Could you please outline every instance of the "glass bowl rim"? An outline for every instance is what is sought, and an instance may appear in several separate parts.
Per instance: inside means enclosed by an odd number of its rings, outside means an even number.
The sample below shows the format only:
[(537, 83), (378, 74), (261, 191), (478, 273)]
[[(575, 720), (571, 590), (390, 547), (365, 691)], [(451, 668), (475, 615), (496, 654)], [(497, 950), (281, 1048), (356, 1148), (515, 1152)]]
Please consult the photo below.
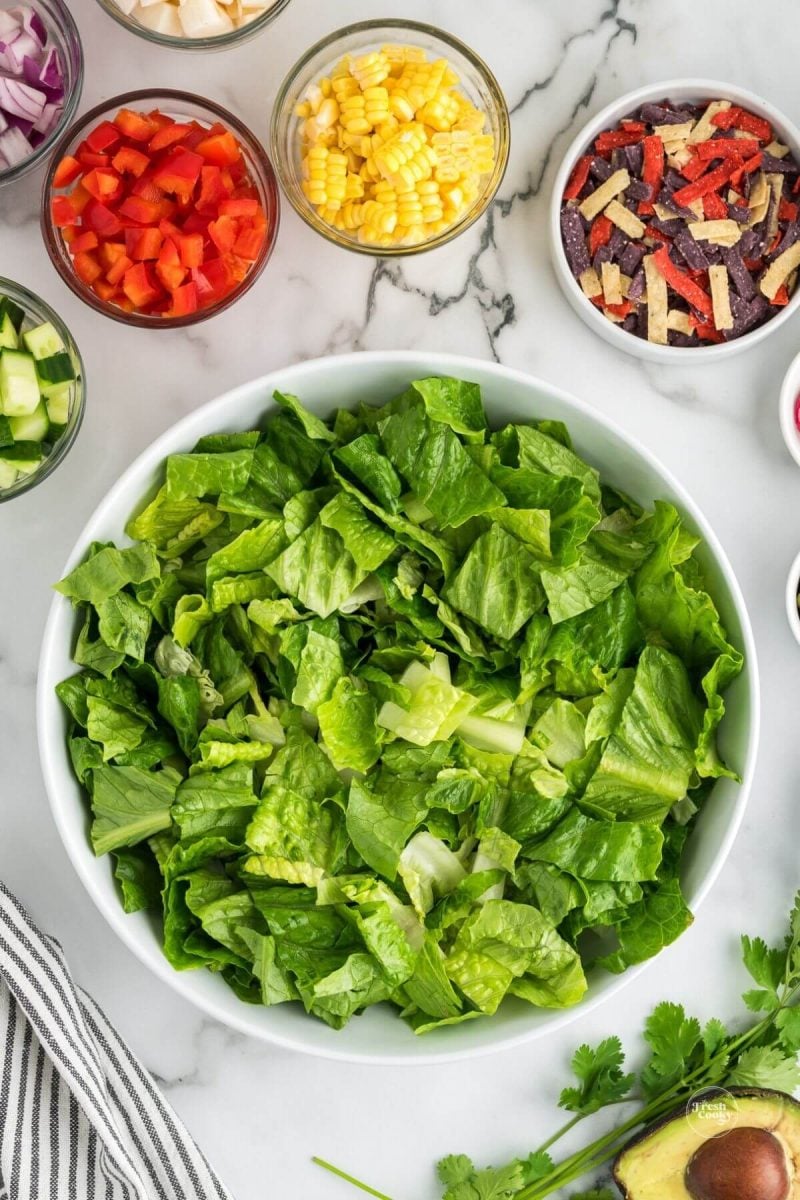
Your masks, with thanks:
[[(63, 110), (56, 125), (38, 146), (28, 156), (12, 166), (0, 170), (0, 188), (17, 181), (42, 164), (73, 120), (82, 96), (85, 74), (85, 57), (82, 40), (75, 19), (64, 0), (48, 0), (57, 11), (64, 27), (58, 29), (58, 48), (63, 51), (64, 44), (69, 40), (75, 50), (75, 76), (74, 85), (65, 101)], [(56, 23), (49, 12), (45, 14), (52, 25)]]
[(50, 476), (62, 462), (75, 442), (84, 418), (86, 399), (86, 376), (85, 365), (78, 345), (71, 331), (63, 319), (47, 301), (27, 287), (10, 278), (0, 277), (0, 293), (27, 305), (26, 316), (37, 310), (56, 328), (71, 356), (77, 360), (79, 375), (74, 384), (74, 407), (64, 433), (39, 468), (18, 480), (8, 488), (0, 490), (0, 504), (10, 501), (32, 490)]
[[(252, 130), (238, 117), (212, 99), (180, 89), (160, 88), (134, 89), (106, 99), (82, 115), (65, 130), (55, 147), (43, 183), (40, 210), (40, 228), (49, 257), (58, 274), (76, 296), (96, 311), (129, 327), (148, 329), (177, 329), (193, 326), (224, 312), (251, 289), (265, 268), (274, 248), (280, 223), (280, 192), (277, 175), (266, 149)], [(74, 270), (67, 266), (62, 253), (62, 243), (52, 222), (50, 201), (53, 190), (53, 179), (59, 162), (71, 144), (82, 135), (92, 123), (115, 109), (151, 100), (164, 100), (195, 105), (231, 128), (238, 138), (246, 143), (258, 165), (260, 180), (268, 202), (268, 231), (261, 254), (235, 289), (216, 303), (182, 317), (151, 316), (125, 312), (102, 300), (78, 278)]]
[[(510, 113), (504, 93), (493, 71), (479, 54), (457, 36), (429, 23), (399, 18), (372, 18), (337, 28), (321, 38), (305, 51), (289, 70), (278, 89), (270, 123), (270, 152), (285, 195), (296, 212), (306, 224), (333, 244), (353, 252), (373, 258), (399, 258), (424, 253), (444, 246), (469, 228), (484, 215), (496, 196), (505, 176), (509, 160), (511, 136)], [(318, 217), (306, 200), (300, 201), (295, 194), (295, 172), (284, 156), (280, 135), (288, 102), (298, 77), (310, 62), (350, 36), (383, 29), (417, 33), (450, 47), (473, 67), (485, 82), (494, 106), (498, 127), (497, 155), (494, 168), (476, 205), (452, 226), (424, 242), (415, 245), (380, 247), (363, 244), (347, 237)]]
[(211, 37), (191, 38), (183, 36), (166, 35), (150, 29), (123, 12), (113, 0), (96, 0), (104, 12), (127, 31), (152, 43), (170, 49), (186, 50), (190, 52), (219, 51), (238, 45), (259, 33), (275, 20), (290, 4), (292, 0), (276, 0), (272, 7), (251, 21), (229, 32)]

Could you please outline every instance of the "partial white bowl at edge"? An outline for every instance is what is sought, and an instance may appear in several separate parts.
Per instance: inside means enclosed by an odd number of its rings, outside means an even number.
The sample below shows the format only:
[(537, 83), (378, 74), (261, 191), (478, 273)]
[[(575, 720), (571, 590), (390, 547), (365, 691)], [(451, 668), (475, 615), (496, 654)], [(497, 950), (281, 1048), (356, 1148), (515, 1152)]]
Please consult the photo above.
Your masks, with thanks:
[[(742, 776), (742, 785), (720, 779), (699, 817), (687, 849), (682, 880), (689, 904), (696, 910), (710, 890), (728, 854), (744, 814), (760, 729), (756, 654), (749, 619), (733, 570), (708, 522), (677, 480), (641, 445), (587, 405), (548, 383), (491, 363), (437, 353), (379, 352), (344, 355), (298, 364), (242, 386), (191, 413), (156, 440), (111, 488), (80, 536), (65, 566), (66, 572), (82, 561), (92, 540), (121, 540), (126, 519), (143, 498), (155, 490), (165, 456), (190, 449), (203, 434), (251, 429), (275, 406), (271, 398), (275, 389), (299, 395), (314, 412), (327, 416), (336, 406), (383, 402), (405, 388), (410, 381), (431, 375), (450, 375), (476, 381), (482, 388), (491, 425), (543, 417), (567, 422), (578, 452), (599, 468), (606, 480), (648, 505), (658, 497), (675, 503), (704, 542), (703, 561), (711, 589), (732, 639), (746, 654), (746, 669), (725, 697), (728, 711), (721, 733), (722, 752)], [(56, 683), (76, 670), (70, 657), (76, 634), (76, 615), (66, 597), (54, 597), (43, 640), (38, 681), (37, 712), (41, 762), (52, 811), (69, 857), (93, 900), (120, 938), (157, 976), (210, 1015), (233, 1028), (264, 1040), (325, 1057), (385, 1064), (423, 1064), (491, 1053), (551, 1034), (613, 996), (641, 971), (639, 966), (620, 976), (594, 972), (586, 1001), (567, 1011), (537, 1010), (519, 1001), (506, 1002), (495, 1016), (416, 1037), (392, 1009), (378, 1005), (337, 1033), (291, 1004), (262, 1009), (242, 1003), (221, 979), (206, 971), (175, 972), (162, 955), (158, 922), (144, 914), (126, 915), (121, 906), (108, 858), (95, 859), (87, 838), (87, 805), (73, 774), (66, 746), (67, 719), (54, 691)]]
[(800, 286), (796, 289), (788, 304), (764, 324), (737, 339), (709, 346), (683, 347), (657, 345), (626, 331), (606, 318), (599, 309), (586, 298), (571, 271), (564, 250), (560, 226), (561, 198), (574, 164), (603, 130), (615, 128), (621, 119), (630, 115), (643, 104), (665, 100), (695, 103), (719, 99), (726, 99), (770, 121), (779, 139), (788, 145), (795, 158), (800, 162), (800, 131), (784, 114), (758, 95), (736, 85), (700, 78), (686, 78), (664, 81), (634, 90), (608, 105), (585, 125), (568, 148), (555, 179), (550, 204), (549, 233), (553, 266), (559, 283), (570, 305), (586, 324), (611, 345), (641, 359), (671, 365), (701, 365), (732, 355), (758, 344), (788, 320), (800, 308)]
[(786, 593), (786, 610), (788, 623), (795, 639), (800, 645), (800, 609), (798, 605), (798, 594), (800, 590), (800, 552), (793, 561), (787, 578)]
[(792, 361), (784, 377), (779, 398), (779, 415), (781, 430), (786, 446), (796, 463), (800, 466), (800, 430), (797, 423), (796, 410), (800, 396), (800, 352)]

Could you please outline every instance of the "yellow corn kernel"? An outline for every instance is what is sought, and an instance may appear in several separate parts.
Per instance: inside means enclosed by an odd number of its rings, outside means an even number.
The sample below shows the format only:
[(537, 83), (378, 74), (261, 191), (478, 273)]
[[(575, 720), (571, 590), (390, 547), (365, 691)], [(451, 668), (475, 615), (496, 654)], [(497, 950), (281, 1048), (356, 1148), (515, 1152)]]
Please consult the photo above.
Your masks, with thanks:
[(389, 75), (389, 63), (387, 57), (380, 51), (368, 53), (353, 59), (350, 64), (350, 72), (362, 90), (379, 86)]
[(332, 83), (331, 79), (327, 77), (324, 77), (319, 80), (319, 87), (322, 93), (323, 97), (327, 98), (332, 95)]
[(347, 132), (362, 135), (370, 132), (372, 126), (366, 115), (365, 101), (363, 95), (359, 93), (339, 100), (341, 125)]
[(353, 201), (349, 201), (340, 209), (338, 227), (350, 231), (356, 231), (364, 222), (364, 205)]
[(459, 118), (460, 112), (456, 98), (450, 93), (440, 90), (433, 99), (426, 102), (417, 112), (417, 116), (420, 121), (434, 130), (444, 132), (449, 131)]
[(334, 97), (330, 96), (323, 100), (315, 116), (317, 126), (321, 129), (327, 129), (332, 127), (338, 122), (340, 113), (339, 105)]
[(422, 126), (415, 122), (402, 128), (374, 152), (375, 162), (382, 176), (400, 188), (409, 188), (420, 180), (429, 178), (436, 160), (431, 147), (426, 144), (427, 137)]
[(344, 99), (351, 96), (358, 95), (359, 91), (359, 87), (357, 81), (348, 74), (332, 77), (332, 89), (334, 97), (336, 98), (340, 105)]
[(363, 89), (363, 94), (366, 118), (373, 128), (388, 120), (390, 116), (389, 94), (386, 88), (381, 86), (376, 86)]
[(346, 196), (347, 184), (347, 161), (344, 155), (339, 151), (320, 146), (314, 146), (307, 155), (308, 169), (308, 177), (303, 183), (303, 190), (309, 201), (319, 210), (337, 212)]
[(407, 122), (413, 121), (415, 115), (413, 107), (404, 88), (397, 87), (390, 93), (389, 104), (390, 112), (398, 121)]
[(312, 115), (312, 110), (310, 104), (306, 101), (296, 104), (294, 112), (296, 116), (301, 119), (306, 119)]
[(345, 199), (349, 201), (363, 198), (365, 189), (363, 180), (358, 175), (349, 169), (346, 178), (346, 184)]

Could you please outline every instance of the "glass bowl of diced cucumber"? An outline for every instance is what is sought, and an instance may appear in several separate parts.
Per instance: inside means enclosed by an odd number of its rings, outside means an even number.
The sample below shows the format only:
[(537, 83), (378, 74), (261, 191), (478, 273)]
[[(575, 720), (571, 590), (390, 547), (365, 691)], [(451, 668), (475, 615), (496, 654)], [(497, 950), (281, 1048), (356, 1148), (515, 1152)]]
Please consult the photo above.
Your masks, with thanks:
[(0, 277), (0, 503), (19, 495), (40, 483), (52, 473), (65, 456), (76, 438), (83, 416), (85, 394), (83, 365), (79, 351), (68, 329), (54, 311), (41, 299), (17, 283)]

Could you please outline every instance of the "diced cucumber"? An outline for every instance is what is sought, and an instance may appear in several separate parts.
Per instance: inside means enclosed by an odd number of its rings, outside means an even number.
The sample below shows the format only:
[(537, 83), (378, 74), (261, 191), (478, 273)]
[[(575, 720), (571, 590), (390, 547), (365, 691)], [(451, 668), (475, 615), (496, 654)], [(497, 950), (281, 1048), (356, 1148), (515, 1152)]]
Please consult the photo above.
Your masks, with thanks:
[(3, 415), (0, 415), (0, 449), (6, 446), (13, 445), (15, 439), (12, 432), (9, 419)]
[(17, 332), (11, 319), (8, 313), (4, 313), (0, 318), (0, 349), (17, 349), (19, 344)]
[(23, 309), (7, 296), (0, 296), (0, 318), (7, 315), (17, 333), (20, 332), (25, 317), (25, 313)]
[(43, 360), (59, 354), (64, 351), (64, 345), (59, 335), (53, 325), (47, 322), (23, 333), (23, 341), (26, 349), (38, 360)]
[(28, 441), (26, 442), (17, 442), (14, 446), (3, 449), (0, 453), (0, 464), (6, 464), (22, 474), (29, 474), (36, 470), (44, 457), (41, 445), (37, 442)]
[(61, 384), (48, 391), (45, 400), (48, 418), (52, 424), (62, 426), (67, 424), (69, 416), (71, 399), (71, 384)]
[(50, 423), (44, 400), (40, 402), (32, 413), (21, 416), (11, 416), (8, 420), (15, 443), (26, 442), (42, 442), (48, 435)]
[(4, 489), (9, 487), (16, 481), (18, 474), (17, 468), (11, 464), (5, 462), (0, 459), (0, 489)]
[(71, 381), (75, 378), (72, 362), (67, 352), (60, 352), (36, 361), (36, 370), (43, 391), (52, 385)]
[(40, 389), (36, 372), (35, 361), (31, 355), (23, 351), (4, 349), (0, 355), (0, 407), (5, 415), (10, 416), (26, 415), (34, 411), (40, 401)]

